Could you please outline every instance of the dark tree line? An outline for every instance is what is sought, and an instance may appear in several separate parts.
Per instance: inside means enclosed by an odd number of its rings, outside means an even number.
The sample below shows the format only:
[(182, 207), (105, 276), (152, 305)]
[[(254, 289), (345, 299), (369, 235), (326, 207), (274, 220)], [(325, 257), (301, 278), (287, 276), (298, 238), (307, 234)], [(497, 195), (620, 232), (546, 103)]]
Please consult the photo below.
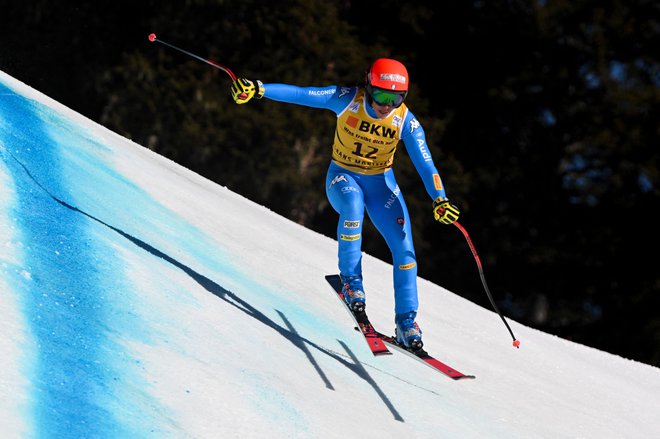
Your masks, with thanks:
[[(305, 226), (334, 237), (337, 217), (325, 199), (324, 180), (335, 122), (333, 113), (262, 100), (237, 107), (229, 97), (229, 79), (223, 72), (147, 40), (149, 33), (232, 68), (237, 74), (250, 78), (301, 85), (354, 84), (360, 82), (371, 61), (380, 56), (395, 57), (408, 65), (412, 88), (407, 103), (422, 123), (449, 195), (464, 211), (461, 220), (477, 246), (491, 290), (507, 316), (548, 332), (649, 364), (660, 365), (660, 272), (658, 262), (660, 115), (660, 4), (652, 1), (405, 1), (352, 1), (288, 0), (275, 2), (206, 0), (167, 3), (152, 1), (100, 1), (78, 5), (50, 0), (35, 0), (26, 5), (4, 1), (0, 18), (0, 69), (109, 128)], [(398, 152), (394, 168), (411, 210), (421, 276), (489, 308), (471, 253), (458, 230), (433, 222), (428, 197), (403, 148)], [(367, 228), (364, 250), (389, 262), (388, 249), (372, 228)]]

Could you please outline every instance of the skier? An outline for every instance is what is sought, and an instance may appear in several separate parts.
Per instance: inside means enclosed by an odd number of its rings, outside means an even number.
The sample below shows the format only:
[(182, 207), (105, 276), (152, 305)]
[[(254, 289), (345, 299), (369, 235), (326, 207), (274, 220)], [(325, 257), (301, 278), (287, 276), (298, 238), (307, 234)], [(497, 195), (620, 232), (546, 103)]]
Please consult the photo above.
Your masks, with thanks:
[(422, 332), (415, 320), (418, 312), (417, 266), (409, 214), (392, 168), (398, 140), (403, 140), (408, 153), (432, 200), (434, 219), (444, 224), (451, 224), (458, 219), (459, 209), (448, 200), (440, 177), (431, 157), (422, 126), (404, 103), (409, 87), (409, 77), (406, 67), (398, 61), (381, 57), (370, 66), (364, 86), (346, 86), (302, 87), (237, 78), (230, 89), (236, 104), (243, 104), (254, 98), (260, 99), (264, 97), (276, 101), (330, 110), (336, 114), (337, 122), (332, 151), (332, 157), (326, 177), (326, 194), (332, 206), (340, 215), (337, 229), (338, 263), (346, 303), (355, 313), (364, 312), (366, 296), (364, 291), (361, 262), (362, 229), (365, 209), (371, 220), (385, 240), (392, 254), (395, 301), (395, 334), (397, 342), (412, 350), (422, 349)]

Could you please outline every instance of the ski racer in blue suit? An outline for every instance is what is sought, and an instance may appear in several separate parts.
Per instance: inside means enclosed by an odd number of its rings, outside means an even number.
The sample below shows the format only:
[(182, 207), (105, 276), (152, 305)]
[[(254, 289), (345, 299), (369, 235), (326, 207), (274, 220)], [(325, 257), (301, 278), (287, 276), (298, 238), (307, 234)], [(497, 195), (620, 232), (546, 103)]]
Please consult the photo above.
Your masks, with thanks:
[(327, 172), (326, 191), (329, 201), (339, 215), (337, 231), (338, 251), (338, 265), (343, 285), (343, 293), (348, 306), (356, 313), (364, 312), (366, 298), (362, 281), (362, 231), (365, 209), (370, 219), (385, 240), (392, 254), (395, 301), (395, 334), (397, 342), (414, 351), (422, 348), (421, 331), (415, 320), (418, 311), (417, 266), (409, 213), (392, 168), (397, 145), (401, 139), (433, 203), (434, 218), (444, 224), (451, 224), (458, 219), (459, 209), (448, 200), (445, 190), (428, 148), (423, 127), (404, 103), (408, 92), (409, 78), (405, 66), (396, 60), (381, 58), (372, 64), (367, 75), (365, 86), (345, 87), (335, 85), (323, 87), (301, 87), (284, 84), (270, 84), (239, 78), (231, 85), (232, 98), (239, 104), (264, 97), (276, 101), (330, 110), (337, 115), (337, 123), (332, 150), (332, 159)]

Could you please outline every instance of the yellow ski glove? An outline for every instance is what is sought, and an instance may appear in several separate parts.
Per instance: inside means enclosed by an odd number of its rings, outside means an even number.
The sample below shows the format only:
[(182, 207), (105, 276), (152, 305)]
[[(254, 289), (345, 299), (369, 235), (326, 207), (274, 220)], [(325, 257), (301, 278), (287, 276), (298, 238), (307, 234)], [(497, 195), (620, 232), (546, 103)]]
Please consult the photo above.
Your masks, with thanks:
[(255, 98), (260, 99), (263, 97), (265, 90), (261, 81), (257, 80), (253, 81), (243, 78), (238, 78), (233, 83), (231, 87), (231, 93), (234, 100), (237, 104), (244, 104), (254, 97)]
[(444, 224), (448, 225), (454, 223), (458, 218), (460, 214), (460, 210), (454, 205), (450, 203), (448, 199), (444, 199), (441, 197), (439, 197), (434, 200), (433, 204), (433, 208), (434, 218), (438, 221)]

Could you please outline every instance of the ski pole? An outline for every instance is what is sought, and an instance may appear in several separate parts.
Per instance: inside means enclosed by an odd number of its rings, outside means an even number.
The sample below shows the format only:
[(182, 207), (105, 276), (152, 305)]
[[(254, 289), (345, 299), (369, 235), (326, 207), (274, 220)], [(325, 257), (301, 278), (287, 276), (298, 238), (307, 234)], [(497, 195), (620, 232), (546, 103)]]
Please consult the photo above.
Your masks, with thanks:
[(520, 341), (516, 339), (509, 325), (504, 317), (498, 308), (490, 292), (486, 282), (484, 274), (482, 265), (480, 259), (469, 235), (465, 228), (456, 221), (453, 224), (461, 231), (465, 238), (470, 248), (478, 268), (482, 284), (489, 299), (493, 307), (500, 317), (504, 323), (509, 332), (513, 339), (513, 346), (519, 349)]
[(229, 75), (233, 82), (236, 80), (236, 76), (229, 68), (225, 66), (210, 60), (201, 57), (171, 44), (157, 38), (155, 33), (151, 33), (148, 37), (149, 41), (154, 42), (158, 42), (192, 57), (197, 59), (223, 71)]

